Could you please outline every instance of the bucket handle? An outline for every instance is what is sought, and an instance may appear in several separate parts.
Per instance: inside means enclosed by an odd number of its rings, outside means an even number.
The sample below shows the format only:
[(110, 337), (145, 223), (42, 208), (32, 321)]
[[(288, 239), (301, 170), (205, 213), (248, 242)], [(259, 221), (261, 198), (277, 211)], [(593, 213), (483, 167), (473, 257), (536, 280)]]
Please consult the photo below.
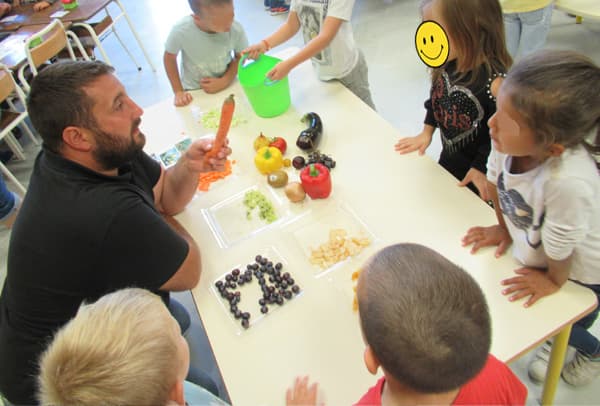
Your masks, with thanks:
[[(250, 60), (246, 65), (245, 63), (248, 58), (248, 54), (246, 53), (244, 54), (242, 54), (242, 55), (239, 62), (239, 69), (243, 69), (256, 62), (256, 60)], [(279, 80), (271, 80), (270, 78), (266, 77), (265, 77), (264, 81), (264, 85), (267, 86), (271, 86), (279, 82)]]
[(281, 80), (272, 80), (268, 77), (265, 77), (264, 81), (264, 85), (267, 86), (271, 86), (279, 82)]
[(255, 60), (250, 60), (245, 66), (245, 63), (248, 57), (248, 55), (247, 53), (243, 53), (240, 59), (238, 68), (243, 69), (241, 68), (245, 68), (255, 62), (257, 61)]

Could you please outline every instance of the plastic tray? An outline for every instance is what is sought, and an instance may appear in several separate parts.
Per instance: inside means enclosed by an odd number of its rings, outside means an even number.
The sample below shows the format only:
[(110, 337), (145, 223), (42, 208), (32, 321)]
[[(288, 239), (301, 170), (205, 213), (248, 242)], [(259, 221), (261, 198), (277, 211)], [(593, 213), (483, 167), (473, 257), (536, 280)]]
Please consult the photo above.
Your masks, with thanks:
[[(366, 252), (370, 252), (376, 240), (375, 236), (366, 225), (347, 204), (334, 203), (314, 209), (305, 215), (292, 220), (284, 225), (283, 229), (291, 234), (295, 242), (300, 248), (305, 257), (310, 269), (314, 272), (314, 276), (321, 277), (338, 268), (348, 263), (359, 261), (368, 255)], [(329, 232), (333, 229), (344, 229), (347, 233), (347, 237), (369, 238), (372, 243), (368, 246), (363, 248), (361, 252), (352, 257), (348, 257), (325, 268), (322, 268), (318, 265), (310, 263), (311, 251), (329, 240)], [(359, 266), (355, 264), (353, 268)]]
[[(256, 255), (260, 255), (269, 259), (273, 264), (282, 263), (281, 273), (288, 272), (294, 280), (294, 284), (298, 285), (301, 289), (299, 293), (292, 295), (291, 299), (284, 299), (283, 305), (273, 304), (267, 304), (268, 309), (268, 313), (262, 313), (260, 304), (258, 302), (263, 296), (257, 277), (253, 274), (251, 281), (244, 284), (233, 289), (227, 288), (228, 292), (240, 291), (240, 301), (237, 305), (240, 311), (250, 313), (249, 324), (248, 330), (251, 329), (259, 322), (267, 317), (271, 317), (288, 306), (303, 294), (304, 288), (285, 259), (275, 247), (270, 246), (256, 250)], [(247, 329), (242, 326), (241, 319), (236, 319), (230, 309), (230, 303), (226, 298), (222, 297), (216, 285), (217, 281), (225, 281), (226, 275), (230, 274), (233, 269), (239, 269), (242, 275), (246, 270), (248, 264), (255, 264), (255, 257), (248, 257), (247, 262), (234, 264), (228, 268), (224, 268), (225, 272), (218, 278), (212, 281), (211, 290), (220, 304), (226, 316), (232, 323), (232, 327), (236, 334), (242, 334)], [(269, 274), (264, 274), (267, 284), (271, 286), (274, 284), (269, 281)]]
[[(241, 191), (203, 211), (209, 225), (217, 241), (221, 247), (226, 248), (275, 226), (289, 217), (289, 210), (284, 206), (280, 197), (273, 192), (272, 188), (255, 185)], [(271, 203), (276, 215), (276, 220), (270, 223), (260, 218), (258, 208), (254, 208), (249, 219), (247, 216), (247, 208), (243, 202), (246, 193), (253, 190), (261, 192)]]

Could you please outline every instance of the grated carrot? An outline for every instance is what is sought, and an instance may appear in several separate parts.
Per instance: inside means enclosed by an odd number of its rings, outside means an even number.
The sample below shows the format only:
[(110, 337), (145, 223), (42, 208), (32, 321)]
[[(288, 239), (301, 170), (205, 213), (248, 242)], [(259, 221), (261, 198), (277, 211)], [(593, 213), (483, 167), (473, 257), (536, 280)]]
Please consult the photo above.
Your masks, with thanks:
[(218, 180), (224, 179), (232, 173), (232, 163), (235, 164), (235, 161), (227, 160), (225, 164), (225, 170), (218, 172), (219, 171), (214, 171), (202, 173), (199, 176), (198, 190), (203, 191), (208, 191), (212, 183)]

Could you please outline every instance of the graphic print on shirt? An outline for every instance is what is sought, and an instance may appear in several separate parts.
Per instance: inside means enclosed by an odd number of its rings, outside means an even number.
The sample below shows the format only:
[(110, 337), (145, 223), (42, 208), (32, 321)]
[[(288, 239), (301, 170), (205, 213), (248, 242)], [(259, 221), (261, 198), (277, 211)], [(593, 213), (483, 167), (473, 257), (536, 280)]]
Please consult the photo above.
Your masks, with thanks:
[[(320, 32), (322, 25), (327, 13), (327, 1), (318, 0), (317, 1), (307, 2), (302, 2), (301, 6), (298, 10), (298, 16), (302, 29), (303, 37), (305, 44), (307, 43), (317, 36)], [(331, 63), (330, 49), (327, 47), (312, 57), (312, 60), (323, 65), (330, 65)]]
[(468, 88), (457, 85), (451, 85), (447, 73), (444, 71), (436, 81), (432, 89), (431, 96), (432, 107), (435, 119), (439, 127), (444, 147), (451, 152), (455, 152), (463, 146), (473, 141), (477, 133), (478, 128), (484, 116), (484, 110), (477, 98)]
[(506, 190), (504, 183), (504, 173), (502, 172), (498, 178), (497, 184), (498, 196), (502, 212), (507, 216), (513, 225), (519, 229), (525, 231), (527, 242), (532, 249), (536, 249), (541, 246), (541, 237), (538, 237), (540, 241), (532, 242), (530, 239), (530, 232), (536, 232), (541, 228), (544, 222), (545, 214), (545, 209), (541, 214), (536, 224), (534, 224), (534, 210), (525, 200), (517, 190), (513, 189)]

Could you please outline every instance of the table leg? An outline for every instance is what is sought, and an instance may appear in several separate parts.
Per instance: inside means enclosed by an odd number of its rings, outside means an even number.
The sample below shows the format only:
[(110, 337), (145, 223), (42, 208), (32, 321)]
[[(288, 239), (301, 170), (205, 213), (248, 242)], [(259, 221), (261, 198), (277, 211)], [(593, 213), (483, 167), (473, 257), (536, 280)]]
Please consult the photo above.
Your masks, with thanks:
[(543, 388), (541, 404), (545, 406), (553, 403), (557, 385), (559, 380), (567, 349), (572, 325), (569, 324), (555, 336), (553, 343), (547, 372)]

